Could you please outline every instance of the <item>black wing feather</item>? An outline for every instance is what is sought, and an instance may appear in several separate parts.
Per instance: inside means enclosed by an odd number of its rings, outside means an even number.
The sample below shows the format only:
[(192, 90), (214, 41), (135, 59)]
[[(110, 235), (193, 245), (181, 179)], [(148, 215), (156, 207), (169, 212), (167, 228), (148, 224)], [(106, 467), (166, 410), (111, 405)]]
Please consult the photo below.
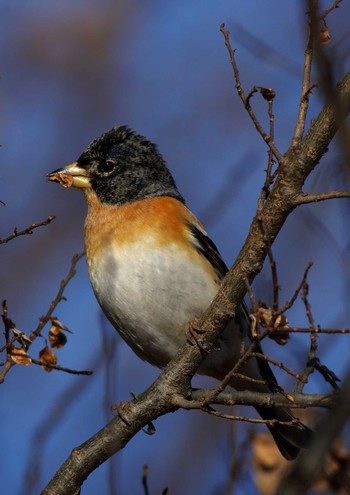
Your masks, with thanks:
[(206, 233), (206, 232), (200, 229), (194, 224), (190, 224), (189, 227), (191, 232), (195, 239), (197, 248), (202, 255), (210, 262), (218, 276), (221, 281), (224, 277), (228, 271), (228, 269), (221, 256), (216, 246)]
[[(210, 262), (214, 269), (220, 280), (222, 280), (228, 271), (228, 269), (219, 252), (216, 246), (206, 233), (195, 225), (191, 223), (189, 226), (190, 230), (196, 241), (197, 248), (202, 255)], [(267, 361), (256, 357), (262, 377), (269, 382), (271, 390), (275, 392), (274, 385), (277, 385), (277, 381)], [(248, 309), (244, 301), (243, 302), (236, 312), (236, 318), (240, 325), (244, 325), (246, 328), (251, 341), (253, 340), (250, 330), (250, 318)], [(256, 342), (256, 352), (263, 353), (260, 343)]]

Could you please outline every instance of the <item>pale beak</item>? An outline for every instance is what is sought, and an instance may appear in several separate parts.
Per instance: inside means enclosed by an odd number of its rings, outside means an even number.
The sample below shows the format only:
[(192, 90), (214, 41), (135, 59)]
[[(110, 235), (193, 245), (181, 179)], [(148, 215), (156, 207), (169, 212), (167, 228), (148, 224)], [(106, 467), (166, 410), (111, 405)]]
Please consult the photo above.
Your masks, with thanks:
[(83, 188), (90, 187), (90, 183), (89, 178), (85, 169), (80, 166), (78, 162), (74, 162), (64, 167), (59, 169), (58, 169), (47, 175), (48, 179), (52, 181), (60, 183), (64, 187), (72, 187)]

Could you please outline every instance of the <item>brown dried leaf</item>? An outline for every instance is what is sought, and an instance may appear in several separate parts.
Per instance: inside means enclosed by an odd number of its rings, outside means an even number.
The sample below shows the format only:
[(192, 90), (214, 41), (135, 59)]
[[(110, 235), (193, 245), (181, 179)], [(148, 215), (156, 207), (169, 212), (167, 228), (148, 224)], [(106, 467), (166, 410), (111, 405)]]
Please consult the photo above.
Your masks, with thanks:
[(59, 320), (56, 318), (51, 318), (51, 324), (67, 332), (72, 333), (73, 333), (70, 329)]
[(67, 330), (67, 328), (61, 321), (56, 318), (52, 318), (51, 321), (52, 325), (53, 325), (63, 330)]
[(272, 88), (260, 87), (260, 92), (262, 96), (266, 101), (270, 102), (275, 98), (276, 94), (276, 93)]
[(259, 334), (259, 326), (258, 326), (256, 317), (252, 314), (250, 316), (251, 323), (250, 324), (251, 334), (253, 338), (256, 338)]
[(326, 44), (330, 42), (331, 38), (329, 30), (327, 25), (325, 24), (323, 28), (321, 29), (320, 34), (320, 39), (321, 43)]
[(29, 338), (21, 331), (14, 326), (14, 327), (11, 328), (11, 330), (15, 336), (20, 337), (19, 340), (20, 341), (22, 341), (27, 344), (31, 344), (32, 342), (30, 338)]
[(25, 349), (14, 346), (12, 346), (9, 350), (9, 354), (13, 362), (17, 364), (28, 366), (32, 361)]
[(58, 326), (54, 325), (52, 325), (49, 331), (49, 340), (51, 347), (55, 349), (59, 349), (63, 347), (66, 343), (67, 342), (67, 338), (66, 336)]
[(274, 319), (273, 313), (272, 309), (261, 305), (258, 309), (260, 320), (261, 325), (264, 327), (268, 327), (272, 325), (272, 327), (274, 330), (273, 334), (269, 335), (270, 338), (274, 340), (280, 345), (285, 345), (288, 341), (290, 337), (289, 333), (282, 332), (278, 333), (278, 328), (289, 328), (290, 326), (288, 320), (284, 314), (280, 314)]
[(74, 179), (72, 175), (63, 173), (55, 173), (57, 174), (52, 174), (49, 176), (49, 180), (52, 181), (57, 182), (64, 187), (71, 187)]
[(261, 325), (265, 327), (269, 326), (270, 323), (272, 318), (272, 311), (271, 309), (264, 306), (259, 306), (258, 311), (259, 316)]
[[(40, 361), (50, 364), (54, 364), (54, 366), (57, 362), (57, 357), (53, 351), (47, 346), (45, 346), (39, 353), (39, 357)], [(41, 366), (45, 371), (50, 372), (52, 371), (52, 368), (48, 366)]]

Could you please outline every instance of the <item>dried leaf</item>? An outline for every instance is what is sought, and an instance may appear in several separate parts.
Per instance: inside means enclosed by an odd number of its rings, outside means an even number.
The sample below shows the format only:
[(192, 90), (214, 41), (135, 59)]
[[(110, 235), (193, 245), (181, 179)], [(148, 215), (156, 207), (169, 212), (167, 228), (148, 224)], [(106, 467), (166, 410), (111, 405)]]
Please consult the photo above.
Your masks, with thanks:
[(156, 433), (156, 430), (152, 422), (151, 422), (147, 425), (147, 429), (144, 429), (143, 427), (142, 432), (143, 430), (146, 434), (151, 436), (152, 435)]
[(14, 346), (12, 346), (9, 351), (9, 354), (13, 362), (17, 364), (28, 366), (32, 361), (25, 349)]
[(66, 330), (67, 328), (61, 321), (56, 318), (52, 318), (51, 321), (52, 325), (53, 325), (63, 330)]
[[(39, 353), (39, 357), (40, 361), (50, 364), (56, 364), (57, 362), (57, 357), (53, 351), (47, 346), (45, 346)], [(41, 366), (45, 371), (50, 372), (52, 371), (52, 368), (48, 366)]]
[(320, 34), (320, 39), (321, 43), (326, 44), (330, 42), (331, 38), (329, 30), (327, 25), (325, 24), (323, 28), (321, 29)]
[(50, 174), (49, 179), (51, 181), (57, 182), (64, 187), (71, 187), (74, 179), (72, 175), (63, 173), (58, 173), (54, 174)]
[(260, 322), (263, 327), (272, 327), (274, 331), (269, 337), (274, 340), (280, 345), (285, 345), (288, 341), (290, 337), (289, 333), (283, 332), (278, 333), (278, 329), (281, 328), (285, 329), (290, 327), (288, 320), (284, 314), (280, 314), (275, 319), (274, 317), (272, 309), (261, 305), (258, 309), (259, 312)]
[(252, 314), (250, 314), (250, 318), (251, 322), (250, 326), (251, 332), (252, 337), (255, 338), (259, 335), (259, 330), (256, 317)]
[(271, 309), (264, 306), (259, 306), (258, 311), (261, 325), (265, 327), (269, 326), (270, 323), (272, 318), (272, 311)]
[(272, 88), (260, 87), (260, 92), (262, 96), (266, 101), (270, 102), (275, 98), (276, 94), (276, 93)]
[(20, 337), (20, 341), (22, 341), (27, 344), (31, 344), (32, 343), (31, 339), (30, 339), (21, 331), (14, 326), (14, 327), (11, 328), (11, 330), (15, 336)]
[(61, 321), (56, 318), (52, 318), (51, 321), (52, 325), (53, 325), (67, 332), (72, 333), (73, 333), (72, 331), (68, 329), (68, 327), (64, 325)]
[(49, 331), (49, 340), (51, 347), (55, 349), (59, 349), (63, 347), (66, 343), (67, 342), (67, 338), (66, 336), (58, 326), (54, 325), (52, 325)]

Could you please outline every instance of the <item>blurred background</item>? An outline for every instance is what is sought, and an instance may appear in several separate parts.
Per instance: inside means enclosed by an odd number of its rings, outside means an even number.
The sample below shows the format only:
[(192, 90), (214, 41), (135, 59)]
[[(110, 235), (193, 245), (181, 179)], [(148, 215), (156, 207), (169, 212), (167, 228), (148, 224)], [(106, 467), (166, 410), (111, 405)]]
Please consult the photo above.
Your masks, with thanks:
[[(19, 329), (29, 334), (47, 310), (69, 268), (71, 256), (83, 250), (83, 226), (86, 210), (84, 198), (78, 190), (67, 190), (46, 181), (45, 174), (76, 159), (90, 141), (114, 125), (125, 123), (158, 144), (190, 208), (202, 220), (228, 265), (232, 264), (248, 231), (263, 181), (268, 150), (254, 129), (235, 92), (232, 71), (219, 27), (223, 21), (230, 31), (244, 87), (248, 91), (254, 84), (275, 89), (276, 144), (282, 153), (288, 148), (296, 119), (300, 92), (306, 29), (304, 1), (250, 0), (184, 2), (107, 0), (45, 1), (1, 0), (0, 151), (1, 238), (53, 214), (58, 218), (51, 224), (1, 246), (0, 300), (7, 300), (9, 314)], [(140, 393), (158, 376), (158, 370), (136, 358), (101, 314), (91, 290), (83, 258), (55, 315), (74, 332), (63, 349), (57, 351), (59, 364), (77, 370), (95, 370), (92, 376), (75, 376), (56, 371), (47, 373), (38, 366), (16, 366), (8, 374), (2, 388), (0, 415), (2, 453), (0, 467), (0, 491), (9, 495), (38, 494), (70, 452), (111, 419), (111, 404), (130, 399), (130, 391)], [(196, 412), (181, 411), (155, 421), (156, 435), (148, 436), (141, 431), (122, 452), (92, 474), (82, 487), (84, 495), (142, 493), (142, 465), (148, 465), (150, 493), (159, 495), (166, 486), (171, 494), (257, 494), (250, 458), (249, 426), (231, 423)], [(317, 323), (325, 327), (349, 327), (349, 202), (343, 200), (301, 207), (287, 222), (274, 247), (281, 287), (281, 303), (290, 298), (310, 260), (314, 262), (309, 278), (312, 309)], [(349, 2), (345, 2), (327, 18), (332, 41), (326, 47), (337, 77), (349, 66)], [(305, 187), (312, 192), (349, 187), (349, 171), (335, 142)], [(348, 368), (349, 336), (319, 338), (319, 357), (341, 378)], [(298, 371), (304, 370), (309, 344), (308, 336), (294, 335), (286, 348), (266, 341), (264, 350)], [(271, 303), (271, 272), (267, 265), (254, 285), (255, 296)], [(302, 303), (297, 303), (287, 316), (293, 326), (308, 326)], [(266, 103), (257, 95), (251, 100), (266, 130), (268, 126)], [(330, 391), (329, 385), (313, 374), (307, 392)], [(316, 89), (310, 105), (309, 121), (323, 105), (323, 95)], [(296, 384), (276, 370), (280, 382), (289, 390)], [(38, 339), (29, 352), (35, 358), (46, 341)], [(205, 379), (195, 379), (195, 386), (211, 385)], [(325, 9), (332, 2), (321, 2)]]

